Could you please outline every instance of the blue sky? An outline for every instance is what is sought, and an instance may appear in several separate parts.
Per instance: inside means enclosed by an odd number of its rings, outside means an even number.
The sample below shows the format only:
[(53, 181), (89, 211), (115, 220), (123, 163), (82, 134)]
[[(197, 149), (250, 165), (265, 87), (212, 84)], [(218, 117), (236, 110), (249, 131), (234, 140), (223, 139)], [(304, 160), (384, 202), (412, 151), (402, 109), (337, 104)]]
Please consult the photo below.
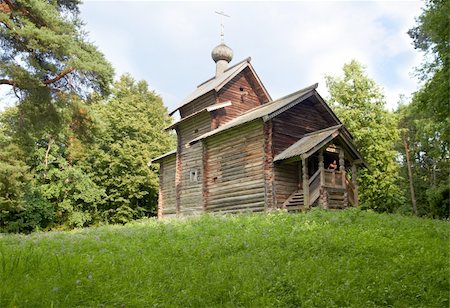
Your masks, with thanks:
[(210, 55), (211, 51), (219, 42), (220, 25), (219, 18), (213, 11), (223, 10), (232, 17), (225, 20), (225, 42), (234, 50), (233, 64), (251, 55), (253, 66), (274, 99), (319, 81), (319, 91), (326, 99), (327, 93), (324, 78), (326, 74), (337, 75), (341, 73), (343, 64), (354, 58), (366, 65), (368, 74), (384, 89), (389, 109), (395, 108), (400, 94), (410, 95), (416, 89), (418, 81), (413, 75), (415, 66), (420, 64), (423, 55), (414, 50), (406, 31), (415, 25), (415, 17), (419, 16), (423, 3), (419, 1), (353, 1), (349, 2), (339, 1), (239, 2), (235, 1), (221, 2), (216, 1), (180, 2), (166, 1), (162, 2), (148, 1), (86, 1), (81, 7), (81, 18), (87, 23), (85, 28), (89, 33), (89, 39), (95, 43), (115, 68), (117, 76), (128, 71), (134, 78), (146, 80), (151, 88), (162, 97), (166, 106), (171, 110), (199, 84), (214, 75), (215, 67)]

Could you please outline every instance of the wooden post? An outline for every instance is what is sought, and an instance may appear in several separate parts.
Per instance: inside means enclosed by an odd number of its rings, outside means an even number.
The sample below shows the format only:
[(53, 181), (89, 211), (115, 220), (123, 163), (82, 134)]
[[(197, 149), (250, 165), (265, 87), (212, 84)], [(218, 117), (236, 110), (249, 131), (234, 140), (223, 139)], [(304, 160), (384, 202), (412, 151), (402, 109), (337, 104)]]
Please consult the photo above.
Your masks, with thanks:
[(309, 187), (308, 178), (309, 180), (308, 171), (308, 167), (307, 162), (308, 164), (308, 158), (303, 158), (302, 160), (302, 164), (303, 184), (303, 188), (304, 200), (304, 204), (308, 209), (310, 205), (309, 202)]
[(324, 192), (325, 177), (324, 168), (324, 157), (323, 150), (322, 148), (319, 152), (319, 164), (320, 180), (320, 184), (319, 188), (320, 194), (319, 199), (319, 203), (321, 206), (322, 207), (326, 207), (326, 202)]
[(319, 152), (319, 161), (320, 179), (320, 186), (323, 186), (325, 182), (324, 167), (324, 159), (323, 150), (322, 148)]
[(298, 190), (303, 190), (303, 186), (302, 173), (303, 175), (302, 170), (302, 161), (298, 161), (297, 165), (298, 171)]
[(160, 164), (159, 175), (159, 188), (158, 205), (158, 209), (157, 216), (159, 220), (162, 219), (163, 215), (163, 178), (164, 168), (164, 164), (161, 160)]
[(346, 180), (345, 173), (345, 165), (344, 154), (344, 150), (341, 148), (339, 148), (339, 171), (341, 172), (342, 180), (342, 187), (346, 188), (345, 178)]
[(352, 181), (354, 188), (354, 192), (355, 206), (358, 206), (358, 192), (357, 175), (357, 169), (356, 164), (353, 163), (352, 166)]
[(203, 211), (205, 212), (207, 211), (208, 205), (208, 175), (209, 168), (208, 167), (209, 163), (208, 160), (207, 145), (205, 141), (203, 140), (201, 146), (202, 144), (202, 170), (203, 168), (202, 177), (202, 191)]
[(176, 200), (176, 212), (177, 216), (180, 215), (181, 209), (181, 194), (182, 188), (181, 190), (182, 174), (182, 164), (181, 159), (182, 149), (183, 151), (181, 144), (180, 132), (178, 128), (177, 129), (177, 143), (176, 164), (176, 173), (175, 178)]

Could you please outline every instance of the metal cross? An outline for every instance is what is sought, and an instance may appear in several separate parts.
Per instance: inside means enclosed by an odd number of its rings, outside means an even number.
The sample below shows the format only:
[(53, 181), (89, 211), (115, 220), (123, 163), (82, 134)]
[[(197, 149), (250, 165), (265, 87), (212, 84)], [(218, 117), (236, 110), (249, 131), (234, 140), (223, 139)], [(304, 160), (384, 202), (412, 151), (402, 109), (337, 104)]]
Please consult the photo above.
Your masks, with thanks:
[(226, 14), (222, 11), (216, 11), (214, 12), (222, 17), (220, 17), (221, 29), (221, 34), (220, 32), (221, 39), (221, 43), (224, 43), (224, 28), (223, 17), (230, 17), (230, 16)]

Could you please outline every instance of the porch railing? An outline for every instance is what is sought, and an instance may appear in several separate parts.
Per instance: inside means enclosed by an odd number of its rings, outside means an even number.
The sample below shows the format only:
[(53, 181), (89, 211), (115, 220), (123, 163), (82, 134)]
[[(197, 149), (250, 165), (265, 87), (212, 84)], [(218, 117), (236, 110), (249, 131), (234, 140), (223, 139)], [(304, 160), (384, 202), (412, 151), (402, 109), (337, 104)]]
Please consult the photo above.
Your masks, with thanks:
[(324, 169), (324, 181), (325, 181), (324, 185), (327, 186), (338, 187), (342, 187), (344, 186), (342, 180), (342, 173), (341, 171), (331, 170)]

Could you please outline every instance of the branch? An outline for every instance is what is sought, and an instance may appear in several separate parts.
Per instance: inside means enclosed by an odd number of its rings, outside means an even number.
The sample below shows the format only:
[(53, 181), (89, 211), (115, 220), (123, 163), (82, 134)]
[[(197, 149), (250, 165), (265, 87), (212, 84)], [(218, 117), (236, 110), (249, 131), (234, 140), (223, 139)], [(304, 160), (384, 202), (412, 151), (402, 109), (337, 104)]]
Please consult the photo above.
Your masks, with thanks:
[[(42, 81), (45, 86), (49, 85), (58, 81), (67, 75), (75, 71), (75, 68), (67, 68), (69, 69), (65, 69), (59, 74), (58, 75), (51, 79)], [(9, 79), (0, 79), (0, 85), (6, 85), (15, 86), (16, 84), (17, 83), (13, 80)]]
[(13, 80), (7, 79), (0, 79), (0, 85), (3, 84), (14, 86), (15, 82)]
[(58, 81), (62, 78), (68, 74), (73, 73), (71, 72), (75, 71), (75, 68), (68, 68), (66, 69), (65, 69), (59, 74), (55, 77), (51, 79), (43, 81), (44, 84), (47, 85)]

